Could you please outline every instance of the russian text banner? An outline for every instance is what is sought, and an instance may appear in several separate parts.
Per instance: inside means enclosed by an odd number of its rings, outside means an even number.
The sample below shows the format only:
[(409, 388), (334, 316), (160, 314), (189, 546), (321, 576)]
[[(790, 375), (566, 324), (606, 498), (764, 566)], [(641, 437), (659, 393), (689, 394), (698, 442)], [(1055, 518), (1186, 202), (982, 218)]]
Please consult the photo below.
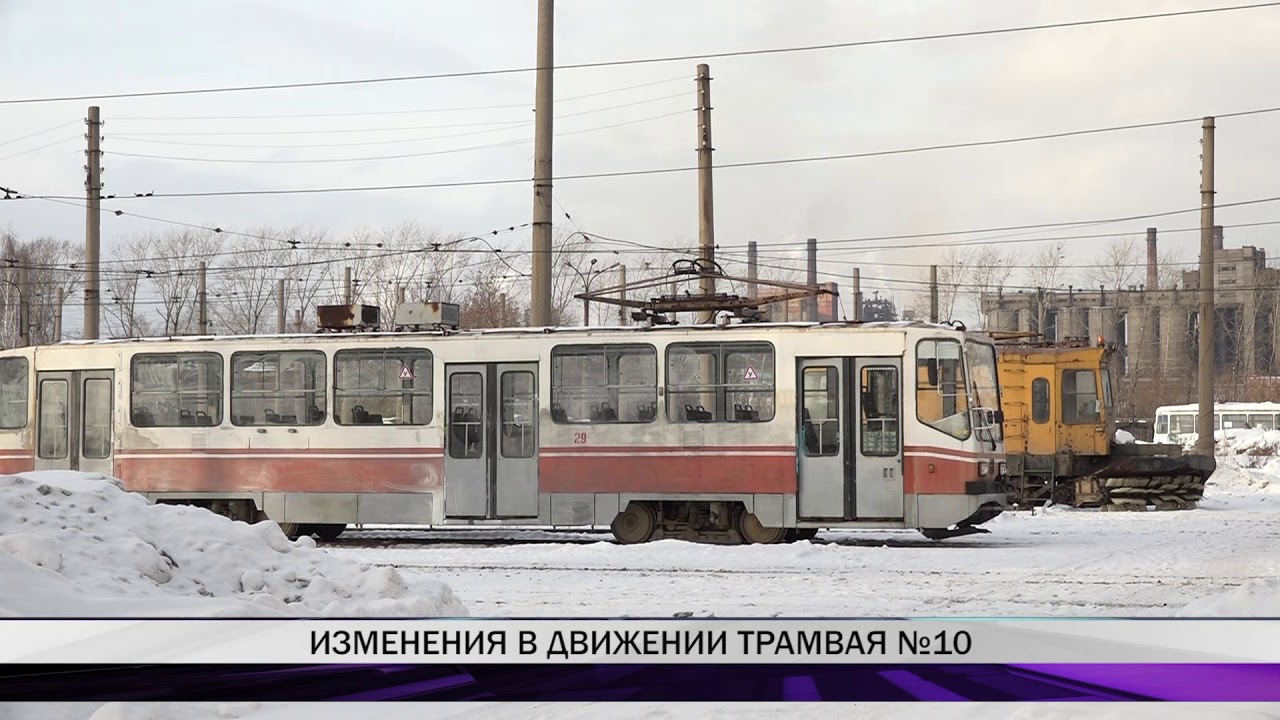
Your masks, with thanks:
[(0, 619), (0, 664), (300, 664), (461, 663), (470, 664), (895, 664), (1037, 664), (1096, 663), (1127, 664), (1280, 663), (1280, 620), (1131, 620), (1113, 619), (877, 620), (436, 620), (72, 620)]

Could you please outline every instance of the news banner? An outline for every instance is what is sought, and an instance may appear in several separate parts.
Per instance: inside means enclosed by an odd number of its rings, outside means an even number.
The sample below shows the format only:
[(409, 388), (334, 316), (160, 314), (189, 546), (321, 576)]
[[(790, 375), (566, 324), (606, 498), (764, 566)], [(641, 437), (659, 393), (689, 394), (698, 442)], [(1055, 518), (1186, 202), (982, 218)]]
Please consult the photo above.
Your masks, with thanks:
[(840, 619), (818, 620), (688, 618), (653, 620), (494, 620), (60, 619), (0, 619), (0, 700), (169, 700), (173, 701), (366, 700), (861, 700), (1057, 700), (1280, 701), (1280, 619)]

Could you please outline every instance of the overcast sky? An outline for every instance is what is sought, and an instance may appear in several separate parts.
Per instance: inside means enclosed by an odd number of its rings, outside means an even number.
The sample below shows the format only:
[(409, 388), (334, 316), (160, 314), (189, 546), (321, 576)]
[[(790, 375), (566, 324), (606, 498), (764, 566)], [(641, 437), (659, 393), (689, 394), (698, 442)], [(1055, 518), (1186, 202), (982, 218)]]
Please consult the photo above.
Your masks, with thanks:
[[(1280, 105), (1279, 7), (1199, 16), (871, 47), (711, 60), (715, 160), (722, 163), (872, 151), (1204, 116)], [(535, 0), (368, 0), (359, 3), (312, 0), (164, 0), (23, 2), (0, 0), (1, 96), (14, 98), (326, 80), (532, 66), (535, 58)], [(118, 194), (445, 182), (531, 177), (534, 75), (520, 74), (360, 86), (103, 101), (105, 192)], [(794, 165), (720, 170), (715, 177), (716, 236), (726, 258), (756, 239), (768, 257), (784, 252), (774, 244), (931, 232), (1133, 215), (1197, 207), (1200, 127), (1192, 124), (1008, 145)], [(1226, 5), (1228, 0), (665, 0), (559, 0), (556, 10), (556, 61), (563, 64), (942, 33)], [(695, 163), (694, 61), (558, 71), (555, 152), (555, 175), (687, 166)], [(273, 197), (128, 200), (113, 206), (178, 220), (231, 227), (308, 224), (342, 231), (415, 219), (448, 232), (475, 233), (530, 221), (530, 184), (387, 192)], [(558, 181), (554, 196), (584, 231), (658, 245), (691, 244), (697, 237), (696, 174), (675, 173), (623, 178)], [(0, 143), (66, 123), (57, 130), (0, 146), (0, 184), (32, 193), (82, 194), (84, 101), (0, 107)], [(1216, 179), (1220, 204), (1280, 194), (1280, 113), (1219, 120)], [(937, 249), (854, 253), (855, 243), (825, 246), (823, 280), (846, 278), (852, 261), (861, 262), (865, 290), (892, 289), (904, 300), (908, 286), (876, 280), (917, 278), (920, 269), (876, 263), (929, 263)], [(0, 224), (21, 235), (84, 236), (84, 210), (40, 201), (0, 203)], [(1230, 229), (1233, 223), (1280, 220), (1280, 203), (1219, 210), (1228, 245), (1253, 244), (1272, 251), (1275, 228)], [(435, 153), (421, 157), (336, 163), (224, 163), (127, 157), (125, 152), (193, 158), (299, 160)], [(1140, 236), (1148, 224), (1171, 230), (1198, 224), (1192, 214), (1088, 228)], [(157, 228), (146, 221), (103, 214), (106, 256), (115, 237)], [(173, 117), (356, 113), (393, 113), (330, 118), (182, 120)], [(1074, 241), (1071, 260), (1089, 263), (1105, 240)], [(1186, 232), (1161, 235), (1192, 260), (1198, 236)], [(503, 238), (512, 248), (528, 245), (528, 231)], [(445, 112), (407, 112), (496, 105), (511, 107)]]

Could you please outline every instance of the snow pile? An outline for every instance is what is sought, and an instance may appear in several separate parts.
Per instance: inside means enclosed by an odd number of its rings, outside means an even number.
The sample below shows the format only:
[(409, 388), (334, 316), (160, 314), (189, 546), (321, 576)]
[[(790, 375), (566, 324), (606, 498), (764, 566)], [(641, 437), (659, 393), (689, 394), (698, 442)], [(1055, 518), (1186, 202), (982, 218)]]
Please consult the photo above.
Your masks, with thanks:
[(1130, 433), (1122, 429), (1117, 429), (1115, 435), (1115, 441), (1119, 444), (1134, 444), (1136, 441), (1135, 437)]
[(1280, 617), (1280, 579), (1251, 579), (1237, 587), (1224, 593), (1199, 599), (1185, 606), (1177, 615), (1181, 617)]
[(1229, 431), (1219, 442), (1217, 448), (1217, 468), (1206, 484), (1207, 490), (1222, 494), (1280, 493), (1280, 431), (1274, 430), (1251, 429)]
[(195, 507), (150, 504), (143, 496), (125, 491), (119, 481), (99, 475), (64, 472), (42, 472), (0, 477), (0, 615), (48, 617), (243, 616), (464, 616), (468, 614), (447, 585), (430, 579), (415, 582), (412, 590), (396, 569), (358, 564), (319, 549), (309, 537), (291, 542), (273, 522), (246, 525)]

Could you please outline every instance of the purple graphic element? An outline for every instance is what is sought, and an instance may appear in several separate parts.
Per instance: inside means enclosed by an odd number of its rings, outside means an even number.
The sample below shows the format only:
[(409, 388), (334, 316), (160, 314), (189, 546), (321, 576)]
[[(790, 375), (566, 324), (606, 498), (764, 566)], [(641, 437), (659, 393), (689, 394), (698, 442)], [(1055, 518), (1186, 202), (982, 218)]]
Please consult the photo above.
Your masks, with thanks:
[(247, 665), (0, 665), (0, 701), (310, 701), (339, 700), (460, 701), (483, 700), (542, 701), (1030, 701), (1280, 701), (1280, 665), (1185, 665), (614, 665), (396, 665), (251, 666)]

